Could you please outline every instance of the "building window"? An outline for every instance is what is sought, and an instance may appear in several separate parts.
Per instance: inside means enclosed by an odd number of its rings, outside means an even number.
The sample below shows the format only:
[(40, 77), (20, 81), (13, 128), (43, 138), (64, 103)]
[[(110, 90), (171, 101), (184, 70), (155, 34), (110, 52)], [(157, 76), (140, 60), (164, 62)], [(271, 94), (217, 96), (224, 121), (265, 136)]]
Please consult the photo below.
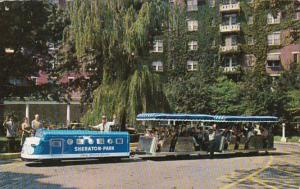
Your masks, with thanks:
[(280, 68), (280, 61), (276, 60), (271, 60), (273, 61), (267, 61), (267, 67), (270, 68)]
[(212, 46), (213, 48), (216, 47), (216, 40), (214, 38), (212, 41)]
[(223, 5), (227, 5), (239, 3), (238, 2), (237, 0), (223, 0), (221, 1)]
[(274, 32), (274, 33), (268, 35), (268, 45), (280, 45), (281, 43), (281, 39), (280, 34), (282, 33), (278, 32)]
[(214, 8), (215, 6), (215, 0), (209, 0), (209, 7)]
[(196, 41), (190, 41), (188, 44), (188, 49), (192, 51), (197, 50), (198, 50), (198, 42)]
[(223, 64), (225, 68), (226, 67), (233, 67), (237, 66), (237, 61), (235, 57), (225, 57), (224, 60)]
[(276, 16), (275, 18), (271, 13), (268, 13), (267, 18), (267, 23), (270, 24), (279, 24), (280, 22), (281, 17), (281, 13), (279, 12)]
[(75, 79), (75, 77), (73, 77), (69, 76), (68, 79), (68, 83), (72, 83)]
[(197, 31), (198, 29), (198, 21), (196, 20), (189, 20), (188, 23), (188, 31)]
[(51, 141), (51, 146), (54, 147), (61, 147), (62, 146), (62, 142), (61, 141), (53, 140), (55, 141)]
[(190, 71), (197, 71), (198, 69), (198, 61), (187, 61), (187, 70)]
[(292, 52), (293, 57), (293, 61), (296, 63), (299, 63), (300, 62), (300, 58), (299, 55), (300, 57), (300, 52)]
[(116, 144), (123, 144), (123, 139), (121, 138), (117, 138), (116, 140)]
[(267, 67), (270, 68), (279, 68), (280, 66), (280, 61), (281, 63), (280, 58), (280, 53), (268, 53), (267, 58)]
[(249, 36), (247, 40), (247, 44), (250, 45), (254, 45), (255, 43), (254, 37), (253, 36)]
[(254, 23), (254, 19), (253, 16), (249, 16), (248, 19), (248, 25), (252, 25)]
[(30, 80), (31, 78), (31, 81), (35, 84), (33, 85), (38, 85), (38, 77), (32, 76), (31, 76)]
[(256, 57), (252, 54), (246, 54), (245, 57), (245, 66), (249, 67), (253, 67), (254, 66), (256, 61)]
[(14, 49), (9, 48), (5, 48), (5, 53), (10, 54), (14, 53), (15, 52)]
[(160, 53), (163, 52), (163, 41), (161, 40), (155, 40), (153, 46), (153, 51), (151, 52), (156, 52)]
[(238, 45), (238, 36), (236, 35), (233, 35), (225, 37), (225, 46), (234, 46)]
[(294, 15), (294, 20), (299, 20), (300, 16), (300, 14), (299, 16), (300, 12), (295, 12)]
[(211, 21), (211, 27), (215, 27), (216, 26), (216, 22), (214, 17)]
[(233, 25), (237, 24), (237, 15), (235, 14), (231, 14), (227, 15), (224, 15), (222, 18), (222, 25)]
[(96, 138), (96, 143), (99, 144), (104, 144), (104, 138), (98, 138), (97, 140)]
[(152, 62), (152, 67), (154, 71), (161, 72), (163, 71), (163, 63), (160, 61), (154, 61), (156, 62)]
[(187, 0), (187, 11), (197, 11), (198, 9), (198, 0)]
[(84, 143), (84, 139), (76, 139), (76, 144), (79, 145), (83, 145)]

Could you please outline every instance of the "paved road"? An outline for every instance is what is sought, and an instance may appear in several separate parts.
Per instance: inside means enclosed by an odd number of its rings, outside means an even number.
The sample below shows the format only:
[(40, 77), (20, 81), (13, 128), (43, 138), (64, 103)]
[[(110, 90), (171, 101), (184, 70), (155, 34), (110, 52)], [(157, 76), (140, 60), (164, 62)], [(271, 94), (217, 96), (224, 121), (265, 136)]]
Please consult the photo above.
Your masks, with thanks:
[(197, 189), (202, 188), (206, 189), (221, 188), (221, 189), (232, 188), (292, 188), (299, 189), (300, 185), (300, 147), (295, 145), (276, 145), (277, 151), (268, 155), (248, 156), (219, 156), (215, 159), (211, 160), (205, 157), (200, 159), (193, 158), (178, 160), (165, 159), (145, 160), (123, 160), (120, 162), (111, 162), (87, 161), (65, 162), (58, 164), (53, 164), (25, 163), (19, 160), (5, 161), (0, 162), (0, 189), (13, 188), (71, 188), (122, 188), (126, 189), (139, 188), (162, 188), (166, 189), (193, 188)]

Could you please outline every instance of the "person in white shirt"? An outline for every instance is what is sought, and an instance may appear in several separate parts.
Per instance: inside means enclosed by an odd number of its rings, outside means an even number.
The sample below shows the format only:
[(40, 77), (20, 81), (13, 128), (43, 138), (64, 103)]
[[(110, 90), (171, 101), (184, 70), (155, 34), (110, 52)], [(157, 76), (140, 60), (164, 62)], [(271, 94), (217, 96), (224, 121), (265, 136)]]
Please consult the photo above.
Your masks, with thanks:
[(114, 114), (113, 119), (113, 121), (111, 122), (107, 122), (106, 116), (104, 114), (102, 117), (102, 121), (99, 125), (93, 126), (94, 129), (106, 132), (111, 131), (111, 126), (115, 125), (115, 121), (116, 117)]

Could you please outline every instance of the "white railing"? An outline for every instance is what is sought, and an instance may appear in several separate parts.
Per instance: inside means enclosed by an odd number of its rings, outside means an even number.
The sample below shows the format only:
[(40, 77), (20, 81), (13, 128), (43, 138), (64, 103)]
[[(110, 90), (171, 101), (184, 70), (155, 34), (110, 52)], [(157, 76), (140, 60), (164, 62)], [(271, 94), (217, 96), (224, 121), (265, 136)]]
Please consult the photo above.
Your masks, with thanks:
[(232, 51), (235, 52), (233, 51), (238, 51), (238, 45), (234, 45), (232, 46), (220, 46), (220, 52), (223, 53)]
[(240, 9), (240, 4), (238, 1), (237, 3), (229, 4), (221, 4), (220, 7), (220, 12), (231, 11), (239, 11)]
[(227, 25), (220, 25), (220, 32), (239, 32), (240, 30), (240, 25), (238, 22), (237, 24)]
[(226, 72), (234, 72), (238, 71), (239, 67), (240, 66), (231, 66), (227, 67), (223, 67), (223, 71)]

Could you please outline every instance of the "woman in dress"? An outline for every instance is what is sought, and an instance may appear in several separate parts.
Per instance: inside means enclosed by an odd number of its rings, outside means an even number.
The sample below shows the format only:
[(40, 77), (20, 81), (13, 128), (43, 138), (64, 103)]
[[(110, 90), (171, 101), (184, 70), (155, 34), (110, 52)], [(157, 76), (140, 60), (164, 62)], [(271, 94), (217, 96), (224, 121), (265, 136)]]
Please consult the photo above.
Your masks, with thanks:
[(22, 147), (25, 141), (26, 137), (29, 137), (31, 134), (31, 128), (29, 124), (29, 121), (27, 117), (25, 117), (23, 122), (21, 126), (22, 132), (21, 145)]

